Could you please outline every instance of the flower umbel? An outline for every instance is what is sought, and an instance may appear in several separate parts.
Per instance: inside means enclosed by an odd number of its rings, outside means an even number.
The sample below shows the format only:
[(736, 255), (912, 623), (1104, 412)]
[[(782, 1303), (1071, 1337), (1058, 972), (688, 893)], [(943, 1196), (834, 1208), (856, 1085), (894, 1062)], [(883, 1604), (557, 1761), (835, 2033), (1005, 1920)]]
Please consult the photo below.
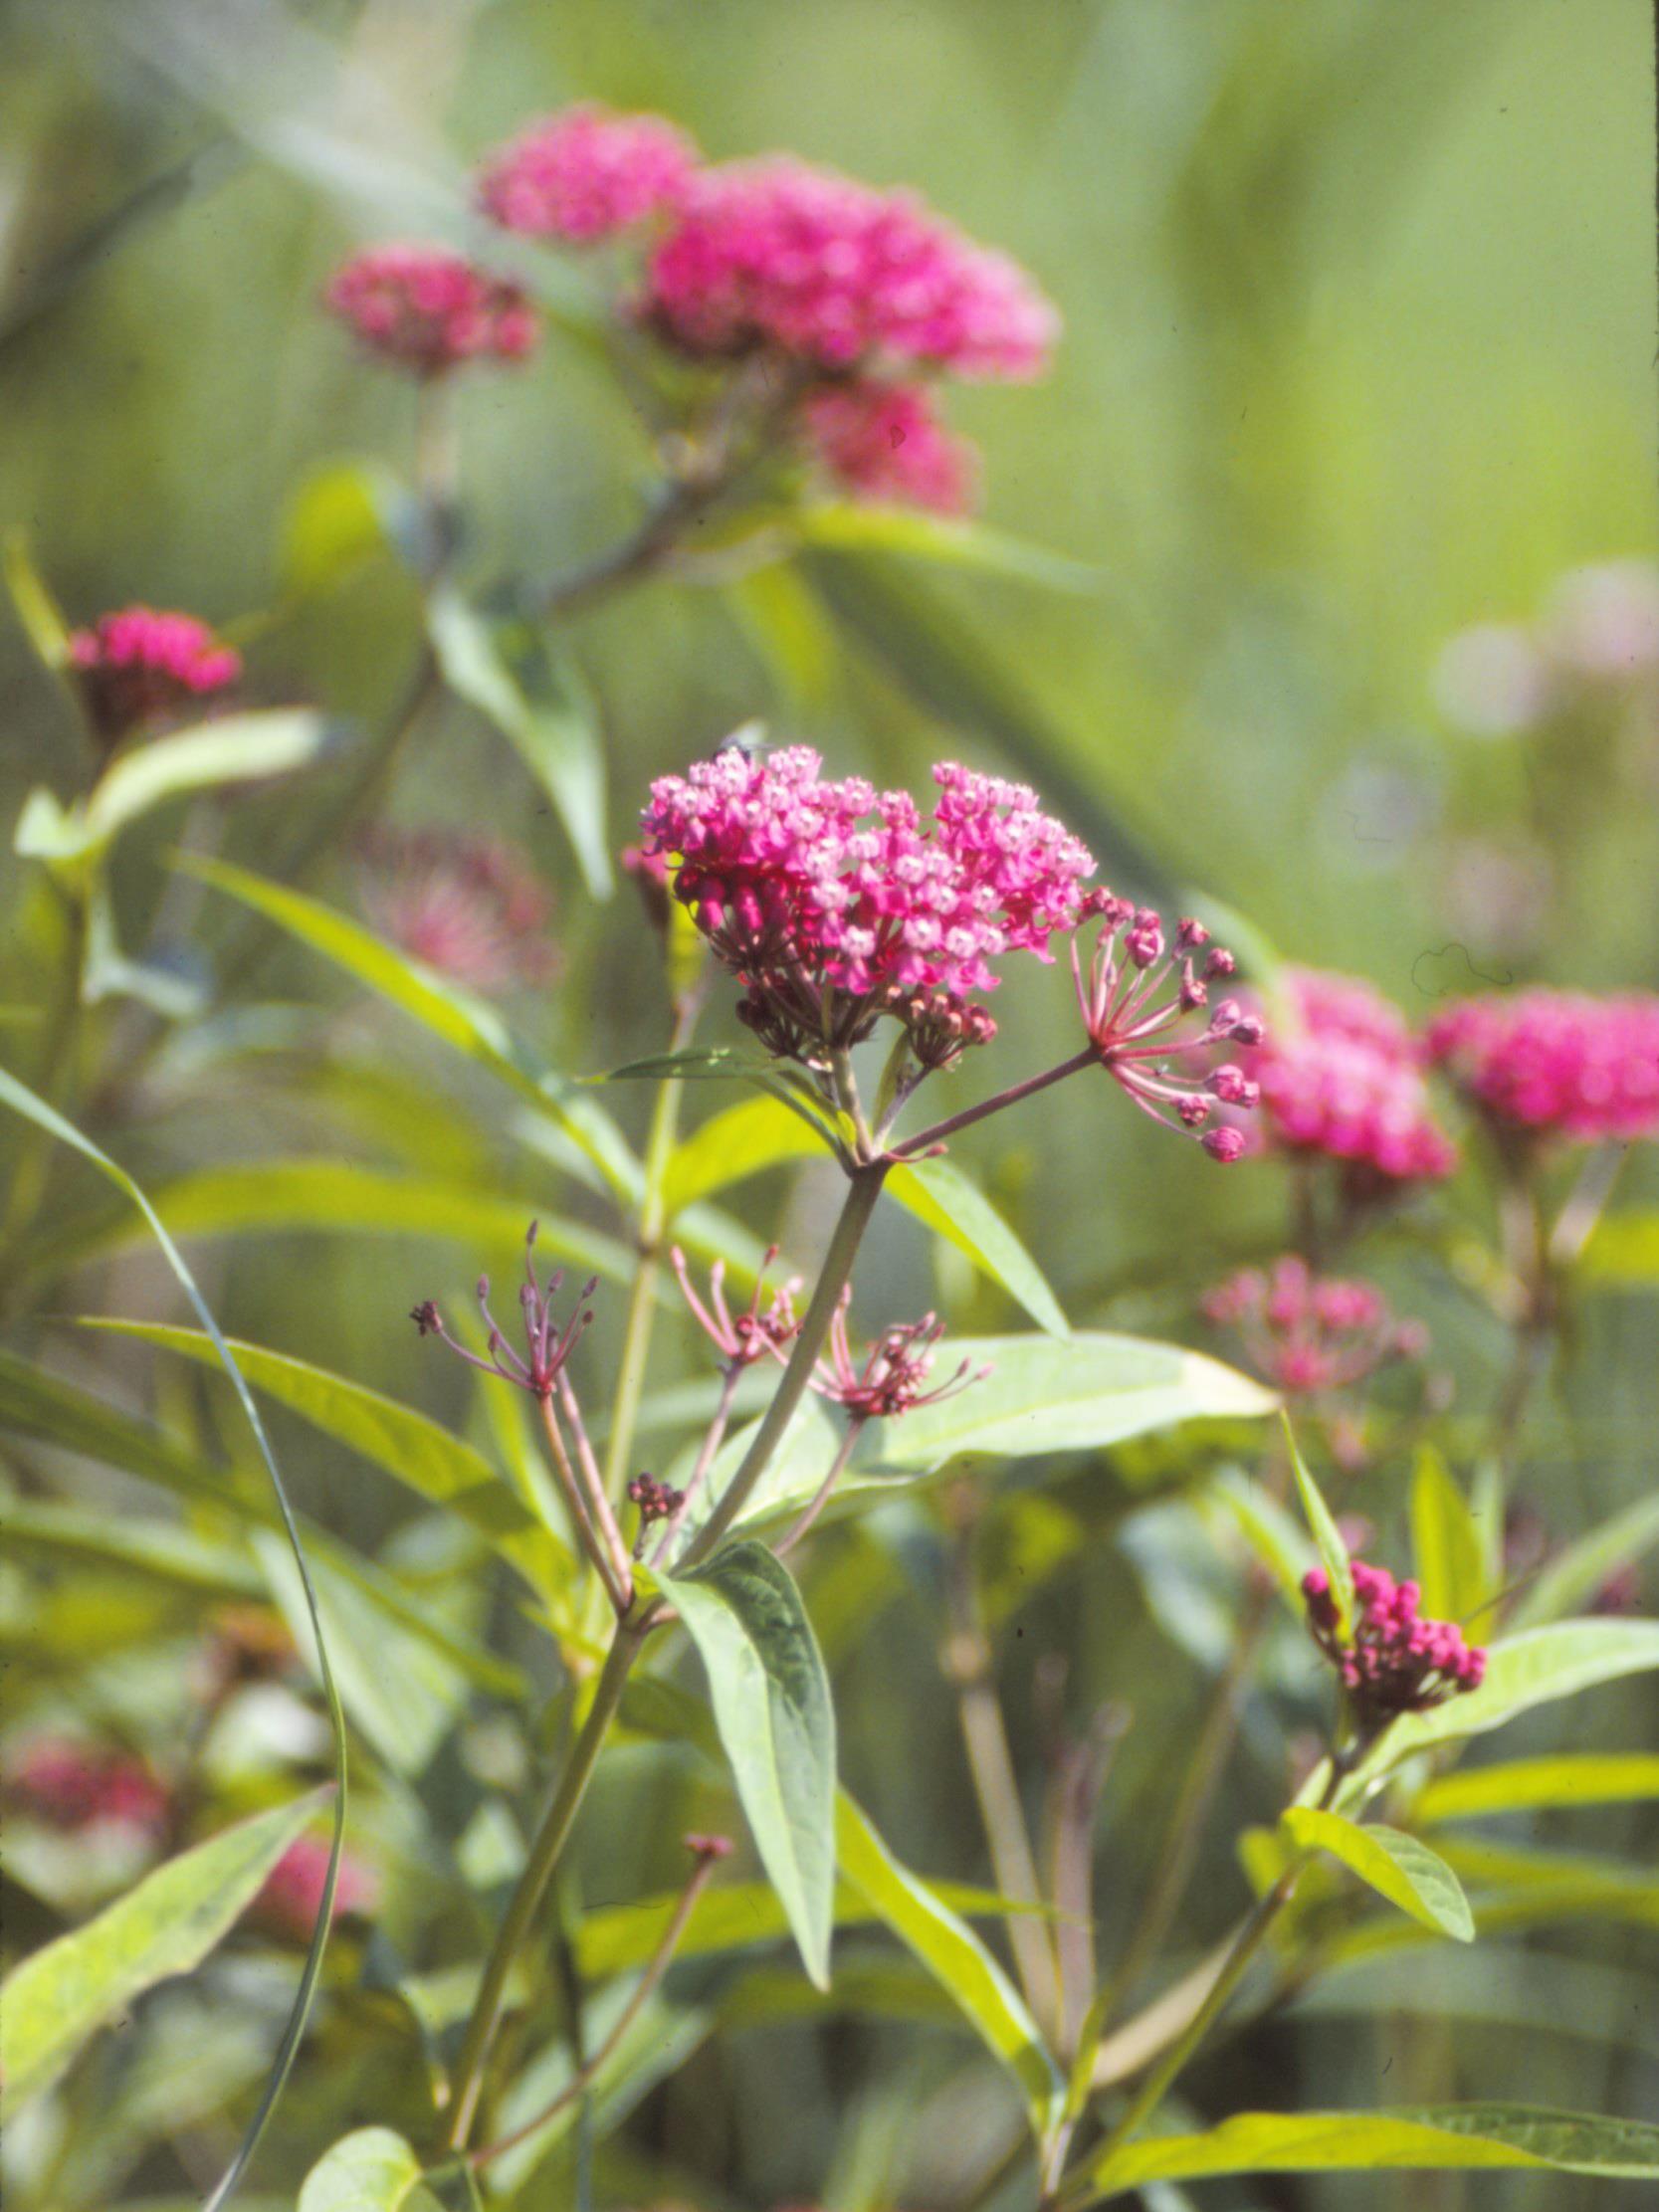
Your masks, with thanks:
[(1299, 1256), (1286, 1255), (1267, 1272), (1244, 1269), (1205, 1294), (1202, 1310), (1214, 1324), (1235, 1329), (1257, 1371), (1289, 1396), (1313, 1396), (1353, 1386), (1390, 1361), (1421, 1357), (1427, 1347), (1427, 1333), (1420, 1323), (1396, 1319), (1380, 1290), (1362, 1281), (1318, 1277)]
[(166, 1827), (170, 1806), (169, 1791), (144, 1760), (114, 1748), (93, 1746), (66, 1738), (48, 1737), (31, 1743), (5, 1777), (7, 1792), (19, 1809), (67, 1833), (107, 1825), (158, 1836)]
[(1181, 918), (1170, 941), (1156, 912), (1097, 889), (1083, 900), (1084, 916), (1101, 922), (1086, 979), (1076, 935), (1070, 952), (1083, 1024), (1103, 1067), (1141, 1109), (1172, 1128), (1194, 1135), (1211, 1157), (1227, 1164), (1242, 1155), (1247, 1141), (1233, 1125), (1209, 1126), (1218, 1102), (1245, 1111), (1256, 1106), (1258, 1089), (1235, 1064), (1223, 1062), (1199, 1073), (1180, 1064), (1191, 1054), (1212, 1054), (1230, 1042), (1248, 1046), (1261, 1043), (1264, 1024), (1233, 999), (1224, 999), (1204, 1023), (1196, 1019), (1208, 1001), (1208, 981), (1234, 973), (1233, 954), (1209, 943), (1209, 931), (1195, 919)]
[(371, 249), (343, 266), (328, 285), (324, 302), (371, 351), (425, 379), (440, 377), (468, 361), (489, 358), (510, 362), (523, 360), (533, 349), (537, 333), (534, 312), (520, 288), (439, 248), (400, 244)]
[(547, 934), (553, 904), (551, 895), (518, 848), (497, 838), (377, 824), (361, 838), (360, 902), (371, 924), (395, 945), (443, 974), (483, 992), (548, 982), (558, 971), (557, 953)]
[(534, 1272), (533, 1253), (538, 1224), (531, 1222), (525, 1239), (525, 1280), (518, 1293), (526, 1350), (522, 1357), (510, 1346), (491, 1309), (489, 1277), (480, 1277), (476, 1297), (488, 1331), (487, 1356), (476, 1355), (449, 1333), (435, 1302), (428, 1300), (416, 1306), (410, 1313), (420, 1335), (435, 1334), (470, 1365), (511, 1382), (541, 1401), (550, 1399), (578, 1338), (594, 1317), (586, 1303), (597, 1289), (597, 1277), (590, 1278), (579, 1292), (568, 1321), (558, 1324), (552, 1307), (564, 1281), (564, 1270), (553, 1271), (542, 1288)]
[(1435, 1018), (1426, 1034), (1426, 1055), (1446, 1071), (1495, 1129), (1512, 1136), (1583, 1142), (1622, 1141), (1659, 1134), (1659, 996), (1637, 993), (1606, 997), (1537, 988), (1509, 995), (1489, 995), (1456, 1002)]
[(817, 1361), (810, 1384), (819, 1394), (843, 1407), (856, 1422), (897, 1417), (954, 1395), (990, 1373), (989, 1366), (975, 1368), (965, 1358), (946, 1380), (928, 1389), (925, 1385), (933, 1365), (934, 1349), (944, 1334), (944, 1324), (930, 1312), (913, 1322), (890, 1327), (872, 1345), (861, 1367), (852, 1358), (846, 1319), (851, 1298), (850, 1288), (841, 1298), (829, 1328), (829, 1359)]
[(1486, 1674), (1487, 1654), (1482, 1648), (1467, 1646), (1457, 1625), (1419, 1617), (1420, 1587), (1413, 1581), (1396, 1583), (1388, 1571), (1355, 1560), (1351, 1568), (1356, 1611), (1348, 1636), (1343, 1635), (1338, 1604), (1325, 1568), (1310, 1569), (1301, 1582), (1310, 1628), (1317, 1643), (1336, 1667), (1350, 1704), (1358, 1736), (1367, 1741), (1402, 1713), (1429, 1709), (1454, 1696), (1478, 1688)]
[(826, 475), (861, 499), (901, 503), (948, 515), (964, 514), (975, 503), (978, 453), (971, 444), (952, 435), (941, 422), (927, 388), (865, 378), (822, 385), (803, 401), (800, 420), (808, 444)]
[(693, 143), (673, 125), (657, 115), (617, 113), (586, 102), (537, 121), (490, 159), (480, 174), (479, 199), (486, 212), (503, 228), (579, 247), (601, 243), (683, 203), (699, 155)]
[(678, 1245), (670, 1253), (674, 1270), (689, 1308), (730, 1368), (746, 1367), (769, 1355), (782, 1364), (786, 1345), (799, 1333), (801, 1322), (794, 1310), (793, 1299), (800, 1286), (799, 1278), (789, 1278), (773, 1290), (766, 1305), (765, 1275), (779, 1254), (775, 1244), (764, 1255), (748, 1307), (732, 1312), (725, 1295), (726, 1262), (717, 1260), (711, 1270), (707, 1303), (700, 1298), (692, 1283), (685, 1254)]
[[(303, 1835), (280, 1857), (254, 1904), (254, 1913), (276, 1932), (298, 1942), (309, 1941), (322, 1904), (331, 1846), (322, 1836)], [(331, 1918), (370, 1914), (379, 1901), (379, 1881), (371, 1868), (353, 1856), (342, 1853), (337, 1872)]]
[(145, 724), (174, 718), (239, 682), (243, 665), (240, 655), (193, 616), (136, 605), (101, 616), (93, 626), (72, 632), (67, 654), (98, 734), (110, 744)]

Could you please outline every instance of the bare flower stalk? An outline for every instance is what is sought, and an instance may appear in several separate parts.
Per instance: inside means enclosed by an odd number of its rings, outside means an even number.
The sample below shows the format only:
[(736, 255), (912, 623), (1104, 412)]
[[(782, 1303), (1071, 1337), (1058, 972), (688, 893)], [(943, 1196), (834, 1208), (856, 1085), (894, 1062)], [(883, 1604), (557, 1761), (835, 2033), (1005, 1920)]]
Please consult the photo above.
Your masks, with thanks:
[(781, 1539), (772, 1547), (776, 1556), (783, 1557), (804, 1537), (817, 1520), (850, 1459), (866, 1424), (865, 1420), (856, 1417), (850, 1421), (846, 1432), (816, 1493)]
[[(576, 1449), (577, 1465), (585, 1492), (596, 1537), (595, 1551), (607, 1559), (610, 1570), (606, 1580), (618, 1612), (625, 1613), (632, 1601), (633, 1591), (628, 1552), (604, 1488), (602, 1478), (582, 1420), (579, 1405), (566, 1374), (561, 1370), (555, 1380), (560, 1407), (570, 1426)], [(550, 1435), (554, 1430), (549, 1399), (542, 1399)]]
[(720, 1399), (679, 1505), (670, 1516), (650, 1557), (650, 1565), (654, 1568), (660, 1565), (679, 1536), (692, 1506), (707, 1481), (726, 1434), (744, 1363), (733, 1361), (725, 1370)]

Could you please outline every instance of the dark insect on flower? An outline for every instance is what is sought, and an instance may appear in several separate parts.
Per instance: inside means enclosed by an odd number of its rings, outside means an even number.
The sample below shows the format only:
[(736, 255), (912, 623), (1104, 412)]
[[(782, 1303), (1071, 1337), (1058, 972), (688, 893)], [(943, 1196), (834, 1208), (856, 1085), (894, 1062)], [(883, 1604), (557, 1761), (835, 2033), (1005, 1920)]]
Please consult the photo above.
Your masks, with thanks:
[(526, 1350), (522, 1357), (510, 1346), (489, 1306), (489, 1277), (480, 1277), (476, 1297), (488, 1331), (487, 1357), (473, 1353), (450, 1334), (433, 1300), (419, 1303), (410, 1313), (420, 1335), (435, 1334), (470, 1365), (505, 1379), (542, 1400), (550, 1397), (578, 1339), (594, 1317), (587, 1302), (597, 1290), (598, 1277), (591, 1277), (580, 1290), (569, 1319), (560, 1326), (552, 1307), (564, 1280), (564, 1270), (555, 1270), (541, 1287), (534, 1273), (533, 1251), (538, 1225), (532, 1220), (525, 1239), (525, 1281), (518, 1291)]
[(801, 1322), (794, 1311), (793, 1298), (800, 1285), (798, 1278), (789, 1278), (772, 1293), (769, 1305), (762, 1310), (766, 1273), (779, 1254), (775, 1244), (764, 1255), (749, 1306), (732, 1313), (724, 1293), (725, 1261), (717, 1261), (711, 1269), (708, 1304), (704, 1303), (692, 1285), (684, 1252), (677, 1246), (670, 1253), (674, 1270), (691, 1311), (729, 1365), (747, 1366), (768, 1355), (782, 1362), (786, 1345), (799, 1333)]
[(853, 1359), (845, 1320), (852, 1293), (844, 1292), (829, 1327), (829, 1361), (817, 1361), (810, 1385), (824, 1397), (841, 1405), (857, 1421), (896, 1417), (956, 1394), (990, 1373), (989, 1366), (975, 1369), (965, 1358), (945, 1381), (930, 1389), (925, 1386), (933, 1365), (933, 1350), (944, 1333), (944, 1324), (931, 1312), (912, 1323), (894, 1325), (874, 1342), (861, 1368)]
[(1455, 1696), (1478, 1688), (1486, 1674), (1487, 1653), (1467, 1645), (1457, 1625), (1419, 1617), (1420, 1587), (1413, 1581), (1396, 1582), (1387, 1571), (1355, 1560), (1351, 1569), (1356, 1613), (1345, 1636), (1337, 1599), (1325, 1568), (1310, 1569), (1301, 1582), (1311, 1633), (1336, 1668), (1351, 1705), (1357, 1735), (1367, 1741), (1400, 1714), (1430, 1709)]

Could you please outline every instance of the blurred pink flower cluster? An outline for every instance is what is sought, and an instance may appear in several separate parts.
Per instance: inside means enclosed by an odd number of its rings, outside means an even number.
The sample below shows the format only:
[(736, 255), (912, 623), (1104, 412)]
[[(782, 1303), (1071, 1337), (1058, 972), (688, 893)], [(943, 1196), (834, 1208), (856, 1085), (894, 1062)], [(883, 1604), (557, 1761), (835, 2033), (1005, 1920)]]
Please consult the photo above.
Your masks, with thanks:
[(548, 932), (553, 906), (551, 894), (518, 848), (494, 837), (428, 828), (401, 828), (383, 823), (372, 827), (360, 840), (360, 903), (371, 924), (399, 948), (442, 974), (482, 992), (497, 992), (517, 984), (544, 984), (558, 973), (558, 955)]
[(1425, 1050), (1497, 1128), (1514, 1133), (1588, 1142), (1626, 1140), (1659, 1134), (1659, 995), (1629, 994), (1600, 997), (1574, 992), (1535, 989), (1505, 996), (1491, 995), (1455, 1002), (1429, 1023)]
[(825, 472), (860, 497), (891, 501), (946, 514), (962, 514), (975, 504), (978, 451), (945, 429), (926, 388), (872, 379), (827, 385), (809, 395), (803, 405), (801, 423)]
[(1525, 731), (1600, 700), (1614, 702), (1659, 679), (1659, 567), (1645, 560), (1627, 559), (1590, 564), (1568, 571), (1555, 583), (1532, 622), (1483, 622), (1456, 633), (1442, 649), (1433, 674), (1434, 700), (1449, 721), (1475, 735), (1500, 736)]
[(534, 349), (537, 333), (535, 315), (519, 286), (495, 277), (458, 255), (424, 245), (394, 244), (371, 249), (346, 263), (334, 276), (325, 294), (326, 303), (370, 351), (428, 381), (478, 359), (518, 362)]
[(67, 652), (96, 729), (110, 742), (146, 724), (179, 716), (199, 702), (236, 685), (242, 674), (241, 656), (192, 615), (135, 605), (103, 615), (92, 626), (72, 632)]
[(505, 230), (579, 246), (599, 244), (685, 201), (699, 157), (693, 142), (666, 120), (650, 114), (617, 114), (586, 102), (538, 122), (489, 159), (480, 172), (478, 192), (484, 211)]
[(8, 1794), (19, 1809), (64, 1832), (78, 1832), (97, 1827), (121, 1827), (157, 1837), (165, 1830), (171, 1802), (168, 1790), (144, 1760), (121, 1750), (49, 1736), (28, 1745), (6, 1777)]
[(1301, 1257), (1286, 1254), (1268, 1270), (1243, 1269), (1206, 1294), (1202, 1309), (1212, 1324), (1236, 1330), (1258, 1372), (1289, 1396), (1314, 1396), (1354, 1386), (1388, 1361), (1420, 1357), (1427, 1348), (1427, 1333), (1419, 1323), (1396, 1319), (1380, 1290), (1363, 1281), (1317, 1276)]
[[(252, 1909), (258, 1919), (277, 1934), (297, 1942), (309, 1942), (323, 1902), (330, 1848), (327, 1838), (309, 1834), (299, 1837), (276, 1863)], [(371, 1913), (379, 1901), (379, 1881), (371, 1868), (348, 1852), (341, 1855), (330, 1918)]]

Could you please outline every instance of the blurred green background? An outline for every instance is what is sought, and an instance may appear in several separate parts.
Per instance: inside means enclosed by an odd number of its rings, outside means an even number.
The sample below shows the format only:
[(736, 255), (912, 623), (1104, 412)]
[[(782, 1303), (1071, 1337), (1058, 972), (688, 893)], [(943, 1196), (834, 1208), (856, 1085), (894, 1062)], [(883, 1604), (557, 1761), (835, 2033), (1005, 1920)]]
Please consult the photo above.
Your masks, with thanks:
[[(580, 624), (572, 639), (603, 709), (615, 843), (624, 842), (644, 786), (753, 714), (820, 744), (835, 766), (920, 784), (940, 751), (1028, 775), (1136, 890), (1202, 892), (1238, 910), (1288, 957), (1365, 973), (1415, 1016), (1478, 974), (1659, 986), (1659, 781), (1652, 757), (1576, 724), (1541, 745), (1462, 734), (1435, 707), (1430, 675), (1447, 636), (1473, 623), (1532, 618), (1563, 570), (1655, 552), (1652, 15), (1641, 0), (384, 0), (283, 9), (266, 0), (10, 0), (0, 13), (0, 522), (18, 523), (75, 620), (135, 598), (232, 623), (274, 602), (286, 510), (308, 473), (349, 456), (409, 465), (410, 392), (362, 363), (315, 305), (328, 271), (354, 245), (392, 236), (470, 238), (465, 168), (529, 116), (581, 97), (669, 112), (719, 158), (781, 146), (882, 183), (905, 183), (1033, 270), (1064, 311), (1066, 337), (1045, 383), (952, 395), (952, 418), (984, 445), (988, 519), (1100, 570), (1082, 591), (821, 554), (806, 564), (807, 658), (784, 675), (728, 592), (664, 581)], [(1186, 1330), (1186, 1286), (1281, 1230), (1283, 1189), (1271, 1171), (1229, 1177), (1080, 1084), (989, 1139), (982, 1161), (1074, 1315)], [(633, 517), (644, 459), (624, 405), (586, 356), (551, 336), (528, 374), (480, 379), (461, 394), (472, 572), (550, 576), (608, 543)], [(596, 1070), (661, 1042), (658, 983), (634, 907), (585, 903), (560, 833), (499, 737), (457, 704), (428, 719), (396, 808), (522, 836), (561, 892), (566, 983), (526, 1016), (564, 1067)], [(1494, 1966), (1490, 2024), (1375, 2086), (1386, 2035), (1287, 2026), (1255, 2040), (1225, 2088), (1234, 2103), (1344, 2102), (1501, 2093), (1635, 2114), (1659, 2109), (1653, 2014), (1613, 2043), (1515, 2026)], [(1141, 1814), (1203, 1691), (1113, 1558), (1048, 1590), (1012, 1645), (1006, 1699), (1026, 1734), (1035, 1657), (1070, 1647), (1080, 1708), (1129, 1682), (1138, 1719), (1114, 1773), (1101, 1854), (1106, 1918), (1139, 1893), (1148, 1829)], [(338, 1249), (270, 1238), (216, 1256), (220, 1314), (246, 1332), (434, 1407), (451, 1387), (404, 1337), (406, 1296), (468, 1280), (451, 1247)], [(836, 1666), (849, 1772), (902, 1850), (936, 1875), (984, 1873), (927, 1631), (886, 1608), (880, 1637), (846, 1639)], [(1600, 1302), (1533, 1446), (1537, 1489), (1562, 1532), (1653, 1484), (1653, 1305), (1637, 1295)], [(880, 2037), (849, 2058), (807, 2034), (729, 2041), (731, 2166), (754, 2203), (820, 2187), (835, 2120), (882, 2080)], [(418, 644), (413, 589), (386, 565), (253, 639), (251, 690), (374, 721), (392, 708)], [(313, 1141), (307, 1117), (249, 1085), (210, 1087), (122, 1138), (146, 1172)], [(83, 770), (73, 723), (9, 618), (0, 622), (0, 818), (40, 780), (68, 795)], [(1409, 1251), (1384, 1256), (1408, 1307), (1432, 1314), (1468, 1407), (1491, 1393), (1497, 1336)], [(973, 1296), (906, 1226), (884, 1228), (865, 1273), (886, 1315), (937, 1297), (965, 1320)], [(999, 1002), (1002, 1068), (1029, 1067), (1066, 1020), (1060, 970)], [(1256, 2204), (1456, 2204), (1456, 2189), (1415, 2179), (1256, 2191)], [(310, 803), (291, 789), (238, 801), (228, 843), (254, 866)], [(378, 1509), (311, 1450), (298, 1481), (363, 1541)], [(142, 921), (176, 818), (123, 854), (122, 910)], [(1193, 1940), (1224, 1925), (1239, 1891), (1224, 1836), (1192, 1910)], [(1485, 2183), (1482, 2203), (1629, 2203), (1608, 2185)], [(1651, 1858), (1655, 1827), (1619, 1811), (1577, 1842)], [(1628, 1742), (1645, 1691), (1591, 1708), (1585, 1728)], [(1273, 1744), (1239, 1789), (1259, 1815), (1280, 1789)], [(280, 958), (267, 973), (279, 995), (316, 995), (313, 971)], [(1655, 1946), (1625, 1933), (1573, 1939), (1593, 1962)], [(438, 1156), (448, 1071), (433, 1070), (433, 1125), (408, 1141)], [(12, 931), (4, 997), (25, 997), (29, 943)], [(786, 1194), (800, 1233), (822, 1214), (812, 1179)], [(116, 1307), (162, 1295), (134, 1262)], [(1624, 1196), (1659, 1194), (1652, 1162), (1633, 1165)], [(912, 2201), (948, 2180), (922, 2156)], [(388, 1018), (385, 1050), (421, 1056)], [(545, 261), (497, 255), (553, 285)], [(785, 1192), (760, 1185), (755, 1227)]]

